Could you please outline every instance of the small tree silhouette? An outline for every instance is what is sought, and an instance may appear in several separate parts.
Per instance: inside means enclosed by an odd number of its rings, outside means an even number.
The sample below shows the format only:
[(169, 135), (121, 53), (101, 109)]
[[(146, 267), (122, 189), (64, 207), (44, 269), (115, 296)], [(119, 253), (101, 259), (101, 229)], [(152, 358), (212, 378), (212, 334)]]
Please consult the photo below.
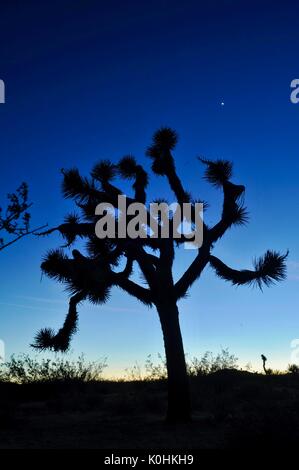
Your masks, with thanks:
[(4, 211), (0, 206), (0, 232), (5, 232), (8, 237), (5, 241), (3, 237), (0, 237), (0, 251), (15, 243), (22, 238), (29, 235), (34, 234), (44, 228), (46, 225), (32, 229), (30, 227), (30, 221), (31, 217), (29, 210), (32, 205), (28, 200), (28, 187), (27, 183), (23, 182), (14, 193), (7, 194), (8, 204)]
[[(73, 244), (77, 238), (87, 239), (87, 257), (76, 250), (72, 250), (73, 258), (68, 258), (62, 249), (49, 251), (40, 267), (50, 277), (65, 284), (71, 293), (68, 312), (63, 326), (56, 334), (50, 329), (43, 329), (36, 334), (34, 348), (67, 351), (72, 336), (77, 328), (77, 305), (85, 299), (97, 304), (105, 303), (108, 299), (111, 287), (116, 285), (149, 307), (156, 306), (162, 329), (165, 348), (168, 378), (168, 406), (167, 417), (169, 421), (176, 422), (190, 419), (190, 408), (189, 385), (182, 339), (179, 322), (178, 301), (185, 296), (192, 285), (200, 276), (205, 267), (210, 264), (219, 277), (236, 285), (257, 285), (260, 289), (264, 283), (268, 287), (272, 282), (282, 280), (285, 276), (285, 261), (287, 254), (283, 255), (273, 251), (269, 251), (254, 263), (254, 270), (236, 270), (229, 267), (211, 253), (215, 244), (232, 225), (243, 225), (247, 220), (247, 213), (240, 201), (245, 188), (230, 181), (232, 174), (232, 163), (223, 160), (213, 161), (201, 159), (206, 168), (205, 179), (218, 188), (222, 188), (224, 197), (221, 220), (212, 227), (203, 226), (203, 242), (190, 266), (178, 281), (174, 281), (172, 272), (176, 247), (187, 241), (183, 235), (180, 239), (168, 238), (138, 238), (134, 240), (128, 238), (100, 239), (95, 236), (95, 222), (99, 219), (95, 214), (95, 207), (100, 203), (109, 203), (117, 207), (117, 198), (121, 191), (110, 182), (117, 175), (125, 179), (133, 180), (134, 198), (127, 198), (128, 203), (139, 202), (145, 204), (148, 176), (142, 166), (137, 163), (133, 157), (124, 157), (117, 166), (108, 161), (101, 162), (94, 167), (89, 178), (82, 177), (77, 169), (63, 171), (63, 197), (74, 199), (82, 214), (82, 221), (78, 215), (69, 215), (63, 224), (44, 233), (48, 234), (56, 230), (63, 236), (69, 246)], [(177, 133), (170, 128), (162, 128), (154, 134), (152, 145), (147, 149), (147, 154), (152, 160), (152, 169), (155, 174), (166, 177), (179, 205), (192, 202), (192, 221), (194, 221), (195, 202), (184, 188), (177, 174), (172, 152), (177, 142)], [(142, 286), (130, 279), (135, 262), (139, 267), (148, 286)], [(115, 271), (122, 258), (126, 259), (125, 268), (121, 271)]]

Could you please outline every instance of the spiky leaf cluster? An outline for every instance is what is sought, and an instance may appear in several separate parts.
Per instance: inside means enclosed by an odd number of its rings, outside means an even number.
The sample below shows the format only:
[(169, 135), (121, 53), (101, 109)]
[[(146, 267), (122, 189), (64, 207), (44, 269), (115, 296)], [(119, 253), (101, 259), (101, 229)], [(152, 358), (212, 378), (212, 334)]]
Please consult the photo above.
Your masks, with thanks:
[(147, 156), (151, 158), (152, 162), (152, 170), (155, 174), (160, 175), (166, 175), (169, 170), (173, 167), (174, 163), (173, 158), (170, 152), (174, 149), (176, 145), (178, 140), (178, 136), (176, 132), (170, 128), (166, 127), (161, 128), (154, 134), (152, 144), (148, 147), (147, 152)]
[(221, 160), (221, 159), (214, 161), (209, 160), (202, 158), (198, 158), (202, 163), (206, 165), (206, 170), (204, 175), (204, 179), (205, 179), (210, 183), (216, 187), (220, 187), (231, 179), (232, 175), (232, 163), (226, 160)]

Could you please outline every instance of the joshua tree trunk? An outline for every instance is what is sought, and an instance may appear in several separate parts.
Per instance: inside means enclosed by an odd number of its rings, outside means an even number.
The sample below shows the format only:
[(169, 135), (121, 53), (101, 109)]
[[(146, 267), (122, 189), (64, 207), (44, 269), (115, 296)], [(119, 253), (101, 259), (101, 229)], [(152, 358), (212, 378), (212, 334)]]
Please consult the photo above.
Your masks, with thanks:
[(157, 307), (162, 328), (163, 334), (166, 358), (168, 378), (168, 399), (167, 422), (176, 422), (189, 421), (191, 418), (191, 409), (189, 383), (187, 372), (184, 350), (179, 321), (179, 312), (176, 304), (167, 302), (160, 304)]

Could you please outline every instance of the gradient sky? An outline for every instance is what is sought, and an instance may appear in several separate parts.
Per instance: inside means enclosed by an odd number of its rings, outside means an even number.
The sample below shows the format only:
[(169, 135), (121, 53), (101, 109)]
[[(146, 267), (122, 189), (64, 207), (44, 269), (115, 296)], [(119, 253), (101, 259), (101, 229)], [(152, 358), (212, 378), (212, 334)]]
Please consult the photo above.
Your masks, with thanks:
[[(246, 201), (251, 217), (248, 227), (234, 228), (216, 245), (215, 254), (235, 268), (250, 268), (253, 257), (263, 254), (269, 248), (290, 251), (287, 281), (262, 292), (249, 288), (235, 288), (217, 278), (209, 267), (191, 290), (189, 298), (180, 302), (181, 321), (186, 353), (198, 356), (208, 349), (217, 352), (224, 346), (240, 358), (240, 363), (260, 367), (260, 353), (269, 357), (269, 367), (286, 368), (291, 359), (290, 340), (299, 337), (299, 255), (298, 240), (299, 160), (299, 106), (290, 102), (290, 81), (299, 77), (299, 8), (297, 2), (239, 1), (211, 1), (207, 2), (167, 0), (140, 1), (53, 1), (49, 2), (5, 0), (0, 5), (0, 78), (6, 83), (6, 103), (0, 106), (1, 206), (7, 193), (14, 190), (22, 180), (29, 182), (34, 224), (58, 225), (73, 206), (69, 201), (64, 201), (60, 194), (61, 169), (76, 166), (85, 174), (101, 157), (116, 161), (125, 154), (132, 153), (149, 169), (150, 163), (144, 154), (153, 132), (162, 125), (174, 127), (181, 137), (175, 153), (177, 168), (186, 186), (195, 197), (202, 197), (211, 204), (206, 216), (207, 223), (215, 223), (221, 210), (221, 194), (201, 179), (203, 169), (195, 158), (199, 155), (233, 160), (235, 168), (233, 182), (246, 185)], [(29, 345), (36, 331), (45, 326), (60, 328), (67, 310), (67, 297), (61, 285), (40, 275), (40, 261), (47, 249), (57, 247), (61, 241), (57, 235), (42, 239), (26, 239), (0, 254), (0, 336), (6, 343), (6, 355), (31, 351)], [(108, 356), (109, 374), (118, 374), (136, 361), (143, 363), (147, 355), (164, 351), (157, 315), (126, 294), (115, 289), (108, 304), (98, 307), (85, 304), (80, 307), (80, 330), (72, 342), (73, 356), (84, 352), (89, 360)], [(151, 176), (150, 197), (171, 197), (165, 179)], [(181, 249), (176, 259), (176, 279), (195, 254)]]

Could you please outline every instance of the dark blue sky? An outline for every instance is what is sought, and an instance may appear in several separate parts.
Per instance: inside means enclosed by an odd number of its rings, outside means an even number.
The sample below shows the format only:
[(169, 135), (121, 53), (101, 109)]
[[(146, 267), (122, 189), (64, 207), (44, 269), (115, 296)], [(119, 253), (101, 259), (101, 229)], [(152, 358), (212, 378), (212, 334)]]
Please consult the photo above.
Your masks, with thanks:
[[(298, 213), (298, 195), (299, 106), (290, 102), (290, 81), (299, 77), (299, 8), (297, 2), (195, 1), (55, 1), (47, 2), (6, 0), (0, 4), (0, 78), (6, 83), (6, 103), (0, 107), (1, 200), (23, 180), (28, 181), (34, 203), (33, 216), (36, 224), (56, 225), (72, 206), (60, 196), (60, 168), (77, 166), (85, 173), (102, 157), (116, 161), (125, 154), (132, 153), (149, 168), (144, 152), (156, 127), (167, 125), (176, 128), (181, 138), (176, 151), (177, 167), (185, 183), (195, 196), (209, 200), (211, 207), (205, 218), (209, 224), (217, 220), (221, 206), (221, 195), (201, 180), (202, 169), (196, 159), (197, 155), (234, 160), (235, 169), (234, 181), (246, 185), (246, 200), (251, 216), (248, 228), (234, 228), (216, 247), (215, 252), (226, 262), (240, 268), (250, 267), (252, 258), (268, 249), (290, 249), (289, 279), (285, 282), (262, 293), (244, 288), (236, 289), (222, 282), (208, 269), (192, 290), (189, 299), (181, 302), (181, 319), (186, 351), (193, 355), (227, 346), (244, 362), (257, 364), (263, 351), (275, 367), (286, 367), (290, 359), (290, 341), (299, 336), (298, 288), (299, 284)], [(40, 259), (48, 248), (57, 246), (58, 237), (40, 240), (26, 240), (1, 254), (0, 284), (1, 306), (0, 337), (5, 341), (7, 354), (26, 351), (36, 330), (44, 326), (60, 327), (67, 307), (64, 289), (44, 277), (40, 283)], [(73, 343), (74, 353), (86, 352), (88, 357), (108, 356), (112, 372), (144, 359), (147, 354), (164, 350), (156, 313), (147, 310), (125, 294), (116, 291), (108, 305), (96, 308), (86, 305), (81, 308), (80, 331)], [(170, 196), (164, 179), (151, 177), (151, 196)], [(177, 257), (176, 278), (192, 257), (192, 253), (181, 252)]]

